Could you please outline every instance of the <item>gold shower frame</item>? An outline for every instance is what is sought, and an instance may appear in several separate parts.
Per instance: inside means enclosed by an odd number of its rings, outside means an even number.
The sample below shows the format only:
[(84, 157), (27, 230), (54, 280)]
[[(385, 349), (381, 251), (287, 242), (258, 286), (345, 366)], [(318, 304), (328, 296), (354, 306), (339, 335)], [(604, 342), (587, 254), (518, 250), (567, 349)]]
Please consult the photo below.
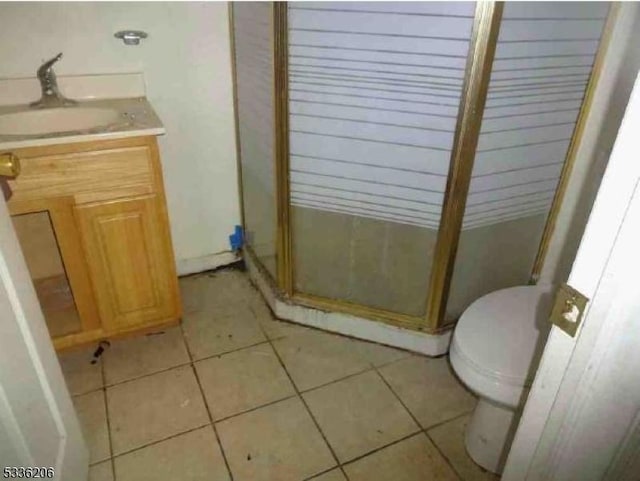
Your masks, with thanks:
[[(426, 301), (426, 316), (414, 316), (337, 299), (328, 298), (295, 291), (294, 243), (292, 237), (289, 180), (288, 41), (287, 2), (272, 2), (273, 23), (274, 79), (274, 154), (276, 169), (275, 183), (277, 210), (276, 243), (277, 276), (274, 280), (250, 247), (245, 245), (244, 250), (271, 285), (272, 289), (289, 302), (327, 311), (333, 311), (370, 319), (410, 329), (434, 334), (452, 328), (453, 322), (445, 323), (445, 310), (452, 277), (476, 150), (500, 26), (504, 3), (499, 1), (477, 1), (470, 45), (449, 170)], [(572, 137), (533, 265), (530, 282), (535, 285), (542, 269), (576, 157), (601, 71), (603, 62), (620, 6), (613, 3), (610, 8)], [(233, 2), (229, 2), (229, 29), (232, 58), (233, 93), (240, 202), (244, 226), (244, 209), (241, 167), (233, 12)]]

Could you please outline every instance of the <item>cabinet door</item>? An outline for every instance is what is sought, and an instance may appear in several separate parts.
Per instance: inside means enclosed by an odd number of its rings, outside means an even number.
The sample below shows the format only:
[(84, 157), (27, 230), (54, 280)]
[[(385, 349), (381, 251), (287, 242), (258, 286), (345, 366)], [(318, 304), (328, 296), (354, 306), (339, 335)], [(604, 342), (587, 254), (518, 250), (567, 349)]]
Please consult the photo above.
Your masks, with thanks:
[(158, 196), (152, 195), (127, 200), (85, 205), (76, 207), (77, 219), (82, 233), (85, 252), (94, 285), (102, 323), (106, 331), (125, 330), (130, 327), (158, 322), (175, 320), (179, 315), (176, 274), (167, 223)]

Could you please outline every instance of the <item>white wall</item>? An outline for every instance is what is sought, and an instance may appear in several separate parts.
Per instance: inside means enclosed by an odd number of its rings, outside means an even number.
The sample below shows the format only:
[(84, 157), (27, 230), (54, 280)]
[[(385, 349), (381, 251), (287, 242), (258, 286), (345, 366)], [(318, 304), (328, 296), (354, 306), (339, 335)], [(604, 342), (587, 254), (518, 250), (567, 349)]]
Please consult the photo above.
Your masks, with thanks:
[[(167, 134), (159, 139), (173, 236), (179, 272), (184, 273), (213, 265), (217, 259), (229, 256), (210, 256), (229, 249), (228, 236), (240, 221), (237, 181), (227, 3), (180, 2), (82, 3), (0, 3), (0, 78), (32, 77), (42, 60), (62, 51), (65, 57), (56, 67), (57, 75), (144, 72), (148, 97), (165, 125)], [(139, 29), (148, 32), (149, 37), (138, 46), (126, 46), (112, 35), (121, 29)]]

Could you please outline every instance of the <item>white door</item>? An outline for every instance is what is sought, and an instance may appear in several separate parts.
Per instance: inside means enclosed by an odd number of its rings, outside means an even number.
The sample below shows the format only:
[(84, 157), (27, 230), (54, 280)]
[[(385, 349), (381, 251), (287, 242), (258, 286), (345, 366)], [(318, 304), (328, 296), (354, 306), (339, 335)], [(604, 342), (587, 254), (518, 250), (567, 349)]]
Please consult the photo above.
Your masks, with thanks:
[(640, 75), (632, 93), (599, 191), (567, 283), (589, 298), (583, 322), (574, 338), (555, 327), (551, 332), (514, 441), (503, 476), (503, 480), (620, 481), (640, 480), (640, 100)]
[(55, 472), (54, 479), (64, 481), (80, 481), (88, 479), (88, 453), (73, 406), (60, 369), (28, 271), (13, 228), (4, 198), (0, 193), (0, 479), (21, 478), (33, 479), (32, 473), (11, 472), (10, 467), (29, 467), (46, 468), (38, 473), (46, 479), (51, 472)]

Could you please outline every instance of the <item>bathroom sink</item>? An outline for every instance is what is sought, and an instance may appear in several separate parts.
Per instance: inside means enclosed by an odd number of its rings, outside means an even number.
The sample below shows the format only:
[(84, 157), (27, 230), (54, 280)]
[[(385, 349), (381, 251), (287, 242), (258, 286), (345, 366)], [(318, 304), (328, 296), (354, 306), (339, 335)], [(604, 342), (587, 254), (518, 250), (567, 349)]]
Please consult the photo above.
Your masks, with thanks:
[(35, 110), (28, 110), (0, 115), (0, 135), (30, 135), (47, 134), (94, 129), (118, 122), (121, 118), (120, 113), (116, 110), (108, 108), (86, 107), (67, 107), (65, 108), (54, 108)]

